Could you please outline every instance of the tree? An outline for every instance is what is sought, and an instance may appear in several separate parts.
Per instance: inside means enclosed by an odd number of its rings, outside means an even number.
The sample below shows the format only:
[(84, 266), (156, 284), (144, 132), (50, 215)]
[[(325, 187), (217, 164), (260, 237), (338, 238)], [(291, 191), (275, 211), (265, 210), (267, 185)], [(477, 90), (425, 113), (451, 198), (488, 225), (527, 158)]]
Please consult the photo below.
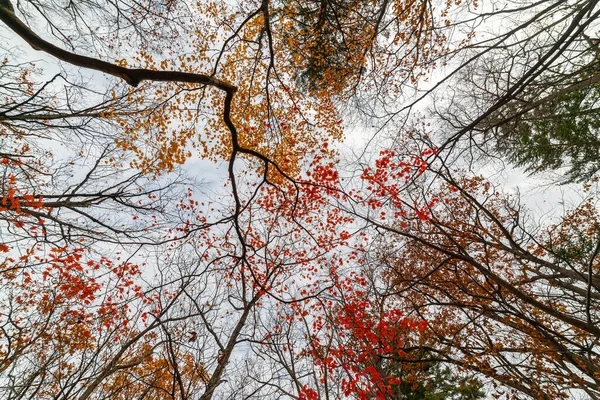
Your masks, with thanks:
[[(454, 374), (450, 368), (441, 366), (438, 362), (427, 363), (425, 368), (429, 374), (427, 378), (416, 384), (411, 384), (403, 378), (399, 378), (403, 381), (395, 389), (395, 395), (404, 399), (411, 400), (421, 400), (454, 399), (460, 400), (481, 399), (485, 398), (486, 393), (482, 391), (482, 384), (475, 379), (464, 377), (460, 378)], [(400, 376), (404, 376), (402, 370), (399, 370)]]
[(518, 3), (506, 2), (502, 13), (483, 13), (473, 19), (503, 28), (485, 31), (482, 38), (469, 49), (463, 49), (464, 57), (436, 88), (437, 98), (434, 113), (444, 121), (442, 129), (449, 130), (440, 149), (464, 145), (481, 150), (475, 153), (493, 157), (502, 156), (531, 173), (563, 170), (557, 177), (562, 183), (585, 182), (597, 172), (595, 160), (597, 114), (596, 110), (598, 74), (597, 41), (592, 38), (598, 11), (592, 3), (583, 2), (567, 5), (557, 2), (538, 2), (523, 7)]
[[(0, 4), (0, 18), (14, 40), (23, 40), (47, 60), (35, 66), (9, 48), (1, 68), (4, 105), (0, 111), (3, 179), (0, 224), (5, 260), (1, 267), (0, 324), (1, 390), (9, 398), (220, 398), (261, 397), (309, 399), (338, 397), (387, 398), (402, 395), (458, 396), (456, 384), (437, 390), (438, 379), (464, 381), (473, 396), (480, 396), (480, 385), (463, 380), (474, 377), (531, 397), (558, 398), (573, 388), (598, 398), (595, 284), (595, 207), (591, 201), (545, 232), (524, 224), (517, 204), (493, 191), (484, 179), (452, 173), (448, 164), (463, 137), (486, 140), (494, 129), (509, 137), (514, 120), (533, 137), (544, 130), (562, 132), (527, 114), (575, 108), (578, 115), (569, 123), (592, 135), (595, 119), (580, 116), (581, 108), (593, 110), (593, 92), (578, 101), (593, 64), (590, 50), (577, 40), (590, 30), (597, 13), (592, 3), (538, 3), (489, 12), (474, 2), (325, 1), (181, 2), (167, 1), (59, 4), (33, 1)], [(436, 92), (472, 66), (474, 88), (467, 88), (477, 111), (468, 116), (440, 113), (451, 138), (437, 148), (428, 125), (408, 130), (406, 114), (419, 99), (396, 105), (388, 100)], [(404, 136), (391, 142), (372, 140), (382, 150), (375, 164), (351, 162), (346, 176), (335, 144), (343, 138), (345, 113), (351, 107), (385, 127), (401, 122)], [(474, 43), (473, 27), (492, 15), (526, 15), (528, 19), (510, 32), (526, 35), (526, 54), (539, 55), (539, 61), (512, 63), (525, 66), (485, 70), (480, 67), (504, 50), (516, 57), (521, 41), (507, 42), (508, 33)], [(208, 190), (185, 175), (181, 167), (197, 159), (219, 164), (227, 174)], [(433, 70), (460, 60), (461, 55), (470, 57), (448, 76), (428, 87), (424, 80)], [(48, 78), (39, 67), (50, 60), (61, 68)], [(547, 94), (549, 99), (523, 107), (518, 102)], [(539, 26), (550, 20), (559, 20), (547, 36)], [(561, 57), (569, 61), (566, 71), (555, 68)], [(202, 170), (196, 178), (211, 177)]]
[[(241, 255), (231, 243), (233, 231), (249, 221), (238, 213), (209, 222), (183, 185), (183, 177), (156, 178), (182, 163), (180, 137), (167, 140), (150, 123), (166, 111), (178, 111), (160, 95), (145, 98), (149, 88), (132, 90), (109, 87), (107, 97), (70, 80), (64, 72), (44, 83), (37, 83), (27, 65), (6, 63), (2, 66), (9, 78), (3, 87), (8, 100), (3, 113), (3, 168), (6, 179), (3, 183), (3, 252), (8, 253), (2, 269), (2, 348), (3, 394), (8, 398), (36, 397), (91, 398), (210, 398), (223, 380), (223, 375), (234, 348), (254, 329), (246, 327), (261, 296), (277, 274), (272, 272), (259, 279), (257, 266), (247, 269), (250, 256)], [(18, 32), (24, 28), (36, 47), (42, 45), (67, 59), (95, 63), (53, 46), (33, 34), (5, 7)], [(257, 243), (258, 238), (249, 241), (253, 254), (271, 242)], [(74, 152), (73, 158), (56, 156), (44, 149), (45, 145), (61, 153)], [(160, 276), (148, 282), (141, 271), (150, 268)], [(233, 230), (211, 233), (210, 227), (226, 225)], [(275, 208), (269, 192), (259, 197)], [(77, 181), (76, 167), (88, 169)], [(67, 87), (63, 93), (54, 84), (59, 81)], [(166, 117), (158, 127), (163, 129), (170, 121)], [(210, 77), (200, 76), (200, 82), (213, 82)], [(185, 95), (186, 89), (174, 88), (176, 93)], [(132, 263), (131, 259), (145, 259), (145, 263)], [(16, 75), (15, 84), (10, 83), (10, 75)], [(213, 281), (227, 284), (221, 289)], [(137, 169), (129, 173), (127, 164)], [(255, 195), (265, 191), (258, 186)], [(124, 68), (110, 64), (119, 72)]]
[[(269, 184), (267, 171), (248, 177), (260, 183), (238, 185), (235, 196), (247, 196), (254, 201), (245, 203), (242, 213), (236, 214), (235, 202), (228, 216), (229, 203), (222, 211), (225, 215), (209, 222), (191, 191), (181, 190), (181, 183), (158, 178), (158, 183), (138, 172), (121, 183), (107, 181), (118, 177), (128, 159), (116, 150), (110, 130), (106, 145), (81, 182), (73, 182), (68, 174), (63, 192), (57, 183), (38, 184), (32, 179), (28, 181), (23, 168), (42, 173), (42, 167), (49, 167), (48, 180), (61, 178), (54, 169), (68, 169), (71, 161), (52, 163), (51, 154), (40, 167), (29, 161), (39, 148), (27, 147), (22, 154), (15, 153), (3, 164), (9, 177), (3, 203), (6, 228), (15, 240), (4, 244), (2, 250), (8, 253), (3, 288), (7, 295), (3, 308), (4, 373), (11, 383), (2, 390), (11, 399), (25, 396), (95, 398), (211, 398), (219, 386), (223, 386), (229, 362), (240, 343), (253, 343), (255, 336), (267, 334), (257, 325), (264, 307), (273, 305), (266, 293), (279, 301), (296, 301), (323, 289), (318, 285), (295, 300), (291, 300), (282, 287), (298, 267), (313, 269), (319, 255), (337, 246), (336, 219), (312, 233), (307, 228), (315, 208), (322, 204), (319, 187), (300, 190), (293, 181), (277, 185)], [(322, 183), (336, 178), (330, 166), (320, 162), (315, 156), (313, 176)], [(74, 124), (82, 113), (54, 113), (77, 131)], [(131, 219), (131, 226), (116, 218), (119, 209), (113, 205), (110, 213), (102, 213), (105, 204), (112, 202), (124, 208), (119, 216)], [(151, 268), (159, 276), (149, 281), (140, 272)], [(169, 205), (169, 188), (181, 197)], [(124, 256), (114, 256), (114, 247), (107, 249), (106, 244), (115, 245)], [(56, 132), (45, 130), (49, 140), (57, 141)], [(6, 135), (5, 139), (20, 143), (19, 135)], [(14, 251), (28, 251), (22, 258), (11, 257)], [(266, 384), (254, 382), (255, 391), (265, 390)], [(147, 262), (137, 265), (128, 261), (141, 258)], [(319, 154), (326, 154), (328, 149), (318, 149)], [(45, 113), (33, 120), (44, 120)]]
[(341, 280), (337, 286), (338, 295), (330, 297), (324, 305), (310, 307), (313, 314), (321, 308), (326, 308), (326, 314), (315, 319), (310, 327), (309, 341), (304, 355), (316, 359), (316, 373), (319, 377), (318, 392), (331, 395), (339, 393), (345, 396), (355, 395), (360, 399), (477, 399), (485, 396), (478, 381), (441, 365), (442, 360), (426, 350), (436, 344), (426, 332), (426, 324), (422, 318), (406, 317), (406, 309), (397, 297), (377, 290), (373, 274), (360, 274), (355, 271), (349, 278)]
[[(518, 393), (534, 398), (568, 398), (571, 389), (581, 390), (591, 398), (598, 398), (600, 385), (597, 380), (597, 345), (600, 335), (597, 329), (596, 275), (598, 246), (596, 208), (592, 193), (580, 206), (564, 215), (559, 223), (537, 229), (531, 225), (517, 197), (504, 195), (483, 178), (457, 177), (441, 164), (434, 151), (428, 149), (418, 161), (406, 163), (401, 156), (389, 151), (382, 154), (375, 167), (366, 169), (362, 177), (377, 195), (365, 198), (360, 215), (384, 233), (377, 241), (378, 254), (373, 260), (386, 268), (380, 274), (388, 287), (387, 292), (402, 304), (408, 316), (429, 321), (427, 335), (436, 338), (425, 349), (440, 359), (491, 378)], [(416, 170), (422, 183), (404, 179)], [(433, 182), (424, 178), (431, 172)], [(377, 212), (368, 213), (369, 208)]]
[[(188, 4), (173, 2), (68, 4), (64, 7), (37, 1), (1, 4), (0, 20), (32, 48), (63, 62), (66, 70), (45, 81), (31, 65), (14, 63), (15, 55), (9, 54), (2, 68), (17, 77), (16, 86), (5, 84), (7, 103), (2, 115), (3, 139), (11, 149), (2, 160), (8, 178), (3, 202), (7, 239), (2, 248), (8, 253), (5, 286), (10, 293), (3, 308), (22, 301), (28, 285), (37, 288), (26, 296), (26, 305), (6, 313), (7, 369), (30, 371), (31, 379), (15, 380), (10, 396), (123, 397), (210, 398), (224, 386), (226, 373), (241, 343), (258, 353), (269, 325), (260, 322), (265, 312), (290, 305), (297, 316), (307, 312), (297, 305), (306, 301), (318, 304), (324, 295), (339, 294), (336, 271), (347, 246), (348, 232), (340, 227), (352, 220), (327, 202), (339, 181), (333, 162), (335, 152), (329, 142), (341, 139), (342, 128), (332, 95), (342, 97), (350, 82), (359, 82), (369, 51), (390, 52), (392, 45), (381, 47), (376, 39), (389, 8), (391, 26), (416, 32), (416, 36), (394, 34), (406, 53), (420, 54), (410, 65), (429, 64), (444, 36), (433, 31), (434, 15), (426, 2), (414, 13), (404, 5), (385, 2), (368, 7), (359, 2), (298, 6), (294, 3)], [(195, 200), (183, 177), (173, 177), (173, 172), (192, 156), (227, 163), (229, 195), (217, 207)], [(240, 381), (251, 380), (255, 393), (273, 391), (299, 397), (309, 394), (308, 378), (287, 371), (287, 382), (255, 378), (250, 367), (240, 371)], [(317, 33), (336, 55), (335, 74), (324, 67), (321, 49), (289, 36), (299, 25), (316, 24), (300, 31), (300, 37)], [(28, 336), (24, 314), (57, 327), (48, 337)], [(125, 81), (110, 81), (98, 90), (87, 78), (74, 77), (71, 67), (98, 80), (96, 71)], [(9, 348), (20, 340), (31, 344), (27, 358), (13, 357), (21, 347)], [(102, 315), (109, 310), (118, 329), (104, 332)], [(61, 298), (50, 309), (28, 308), (45, 298)], [(31, 29), (43, 20), (51, 39)], [(88, 169), (79, 181), (73, 180), (74, 165)], [(30, 360), (44, 358), (51, 352), (50, 362), (36, 367)], [(82, 296), (80, 305), (67, 302), (72, 296)], [(69, 345), (57, 346), (64, 331)], [(60, 156), (43, 150), (57, 145)], [(145, 277), (141, 270), (154, 271), (158, 277)], [(338, 80), (342, 71), (348, 71), (349, 80)], [(233, 394), (246, 389), (242, 386), (229, 388)], [(27, 251), (18, 261), (11, 253)], [(214, 51), (215, 43), (222, 43), (221, 51)], [(118, 301), (108, 293), (117, 289)], [(131, 47), (120, 47), (126, 37)], [(371, 16), (362, 24), (362, 12)], [(365, 36), (357, 35), (363, 25)]]
[(508, 156), (510, 161), (532, 173), (568, 167), (563, 183), (588, 181), (598, 172), (599, 168), (596, 161), (598, 153), (598, 115), (596, 109), (596, 104), (598, 97), (598, 87), (593, 85), (577, 90), (570, 91), (560, 96), (555, 94), (553, 100), (547, 100), (533, 111), (500, 126), (497, 133), (500, 140), (498, 144), (500, 151)]

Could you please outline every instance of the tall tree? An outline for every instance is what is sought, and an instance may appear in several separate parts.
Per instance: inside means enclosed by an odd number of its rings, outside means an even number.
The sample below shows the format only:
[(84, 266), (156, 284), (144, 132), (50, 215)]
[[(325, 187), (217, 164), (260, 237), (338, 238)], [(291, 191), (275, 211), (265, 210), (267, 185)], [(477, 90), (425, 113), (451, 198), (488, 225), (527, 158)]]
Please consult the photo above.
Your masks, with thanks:
[[(56, 3), (30, 0), (0, 3), (0, 21), (25, 54), (7, 48), (2, 66), (0, 125), (2, 184), (0, 298), (0, 371), (5, 397), (74, 398), (339, 398), (391, 398), (432, 389), (445, 370), (432, 377), (428, 364), (453, 365), (451, 379), (465, 373), (533, 398), (559, 398), (573, 388), (598, 398), (596, 288), (597, 224), (593, 200), (564, 216), (562, 223), (544, 230), (525, 224), (518, 204), (496, 192), (484, 179), (453, 172), (449, 161), (465, 136), (479, 147), (494, 133), (494, 143), (520, 163), (513, 142), (553, 167), (568, 153), (575, 181), (595, 174), (590, 150), (571, 143), (595, 132), (594, 57), (588, 36), (598, 12), (594, 2), (499, 3), (408, 1), (258, 1), (185, 3), (176, 1)], [(372, 140), (364, 154), (381, 145), (376, 162), (349, 163), (351, 173), (344, 177), (336, 144), (343, 138), (346, 112), (354, 105), (381, 131), (404, 124), (393, 142)], [(466, 91), (458, 109), (456, 96), (435, 102), (444, 125), (445, 134), (438, 149), (431, 126), (407, 129), (406, 116), (417, 100), (447, 90), (447, 94)], [(220, 164), (227, 176), (204, 195), (180, 167), (198, 159)], [(571, 152), (543, 153), (536, 143), (566, 139)], [(472, 27), (494, 25), (502, 32), (477, 38)], [(435, 70), (450, 73), (432, 85), (424, 81)], [(34, 64), (23, 61), (34, 49), (44, 60)], [(56, 75), (45, 77), (42, 65), (56, 65)], [(206, 170), (198, 168), (197, 179), (210, 178)], [(507, 63), (496, 62), (505, 53)]]
[(559, 171), (558, 180), (564, 183), (585, 182), (597, 173), (597, 131), (598, 41), (596, 37), (598, 10), (594, 2), (583, 1), (572, 4), (552, 2), (536, 2), (526, 5), (510, 2), (503, 3), (501, 13), (492, 12), (473, 17), (498, 28), (491, 28), (475, 41), (472, 48), (464, 49), (464, 61), (457, 62), (454, 70), (443, 79), (444, 92), (439, 90), (434, 113), (444, 122), (445, 142), (441, 148), (470, 146), (482, 150), (474, 153), (506, 157), (512, 162), (532, 173), (547, 171)]
[[(387, 283), (387, 294), (403, 304), (408, 316), (428, 320), (427, 334), (435, 339), (422, 348), (440, 359), (489, 377), (504, 386), (512, 387), (514, 395), (548, 399), (569, 397), (571, 390), (580, 390), (592, 398), (599, 398), (597, 346), (600, 338), (596, 280), (598, 264), (598, 222), (594, 192), (578, 207), (564, 215), (560, 222), (544, 227), (533, 226), (517, 197), (505, 195), (483, 178), (458, 176), (442, 164), (435, 151), (427, 150), (422, 158), (409, 163), (393, 152), (385, 152), (373, 168), (365, 170), (362, 179), (367, 181), (376, 194), (354, 210), (383, 233), (375, 242), (378, 250), (373, 259), (380, 267), (381, 279)], [(419, 182), (405, 179), (415, 172), (420, 175)]]

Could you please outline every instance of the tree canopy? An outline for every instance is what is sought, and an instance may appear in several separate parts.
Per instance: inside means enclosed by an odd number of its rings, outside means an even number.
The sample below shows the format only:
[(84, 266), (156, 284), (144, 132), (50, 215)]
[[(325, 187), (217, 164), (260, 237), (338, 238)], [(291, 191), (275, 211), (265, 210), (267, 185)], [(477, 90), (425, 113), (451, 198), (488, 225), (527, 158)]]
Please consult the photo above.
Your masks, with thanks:
[[(468, 1), (390, 0), (248, 1), (186, 0), (90, 1), (4, 0), (0, 2), (1, 33), (0, 108), (0, 396), (7, 399), (366, 399), (415, 399), (432, 400), (600, 398), (600, 216), (598, 212), (599, 137), (598, 6), (595, 1)], [(546, 196), (552, 212), (539, 214), (514, 183), (497, 178), (505, 167), (531, 174), (530, 182), (559, 182), (574, 201)]]

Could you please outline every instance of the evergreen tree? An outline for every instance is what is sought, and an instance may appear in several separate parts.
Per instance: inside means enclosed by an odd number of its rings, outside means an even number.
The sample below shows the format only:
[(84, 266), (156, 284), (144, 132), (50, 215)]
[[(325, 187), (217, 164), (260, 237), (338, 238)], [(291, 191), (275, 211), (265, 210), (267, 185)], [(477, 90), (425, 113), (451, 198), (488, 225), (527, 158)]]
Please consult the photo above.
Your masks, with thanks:
[(458, 374), (449, 367), (437, 361), (427, 361), (407, 364), (399, 361), (392, 361), (387, 366), (388, 375), (397, 376), (402, 382), (394, 386), (392, 390), (394, 398), (405, 400), (476, 400), (485, 398), (485, 393), (481, 382), (471, 376), (462, 376)]
[(564, 183), (586, 181), (595, 175), (600, 169), (600, 85), (591, 85), (560, 95), (517, 117), (500, 126), (498, 146), (500, 151), (508, 156), (509, 160), (519, 166), (525, 167), (528, 172), (533, 173), (566, 168)]

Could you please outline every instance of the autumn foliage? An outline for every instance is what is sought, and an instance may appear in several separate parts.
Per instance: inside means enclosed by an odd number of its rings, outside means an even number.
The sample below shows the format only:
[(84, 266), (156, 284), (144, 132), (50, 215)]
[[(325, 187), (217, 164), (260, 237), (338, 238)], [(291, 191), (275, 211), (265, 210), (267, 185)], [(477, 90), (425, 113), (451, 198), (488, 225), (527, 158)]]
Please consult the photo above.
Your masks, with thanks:
[[(539, 84), (569, 93), (595, 74), (575, 62), (577, 51), (588, 62), (590, 50), (582, 47), (585, 30), (593, 25), (594, 6), (579, 7), (528, 5), (448, 1), (211, 1), (71, 2), (65, 5), (29, 0), (0, 2), (0, 20), (11, 45), (3, 45), (0, 72), (0, 173), (0, 391), (2, 398), (129, 399), (291, 398), (296, 399), (476, 399), (487, 395), (508, 398), (559, 399), (581, 392), (593, 399), (600, 397), (597, 257), (600, 250), (596, 179), (584, 184), (583, 201), (556, 218), (536, 224), (516, 194), (506, 194), (491, 178), (472, 172), (478, 159), (490, 156), (490, 134), (536, 110), (518, 102), (544, 93)], [(546, 50), (547, 36), (526, 34), (551, 19), (565, 36), (533, 65), (519, 61), (506, 72), (486, 66), (488, 53), (533, 45)], [(439, 111), (466, 72), (474, 82), (472, 110), (458, 108), (454, 115)], [(500, 21), (525, 37), (515, 45), (510, 37), (480, 28), (514, 13), (531, 16), (529, 23)], [(484, 70), (496, 79), (495, 90), (475, 78)], [(415, 112), (422, 99), (433, 99), (433, 111)], [(553, 64), (560, 56), (574, 62), (566, 67)]]

